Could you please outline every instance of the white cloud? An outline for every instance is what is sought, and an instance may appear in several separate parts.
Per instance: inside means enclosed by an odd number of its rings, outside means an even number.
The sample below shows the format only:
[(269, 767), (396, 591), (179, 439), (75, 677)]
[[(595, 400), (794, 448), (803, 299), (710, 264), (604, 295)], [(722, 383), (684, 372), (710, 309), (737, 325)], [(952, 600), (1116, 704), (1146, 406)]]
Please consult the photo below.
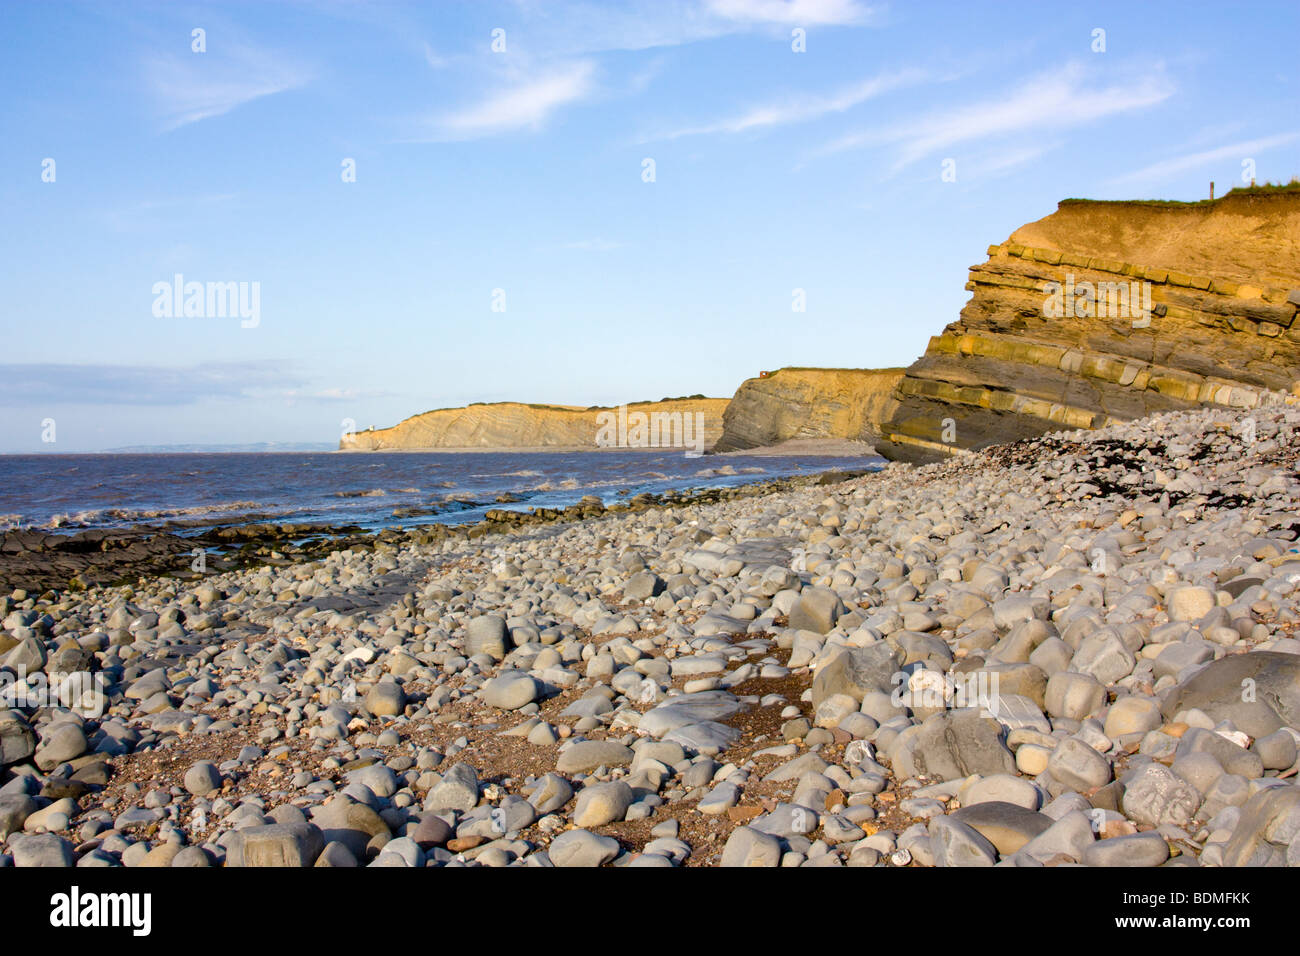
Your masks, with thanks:
[(772, 31), (779, 26), (865, 26), (877, 23), (876, 9), (857, 0), (649, 0), (574, 2), (516, 0), (515, 10), (526, 29), (510, 37), (553, 56), (570, 56), (618, 50), (638, 50), (677, 46), (739, 34)]
[(581, 61), (548, 71), (489, 96), (477, 104), (439, 118), (435, 124), (440, 139), (470, 139), (524, 128), (539, 129), (554, 112), (565, 105), (583, 100), (593, 93), (595, 68), (590, 61)]
[(161, 112), (164, 129), (169, 130), (227, 113), (251, 101), (304, 86), (312, 79), (309, 71), (287, 60), (280, 54), (238, 45), (216, 51), (155, 56), (144, 63), (146, 83)]
[(1300, 131), (1241, 142), (1213, 149), (1160, 161), (1113, 179), (1111, 183), (1119, 183), (1165, 179), (1186, 171), (1229, 159), (1241, 161), (1268, 150), (1300, 140)]
[(1044, 132), (1085, 125), (1116, 114), (1156, 105), (1174, 94), (1173, 86), (1158, 70), (1129, 81), (1098, 87), (1088, 86), (1083, 69), (1077, 64), (1017, 84), (1011, 93), (972, 104), (936, 113), (917, 121), (908, 121), (888, 128), (857, 133), (828, 144), (819, 153), (824, 154), (868, 146), (898, 145), (900, 152), (894, 169), (902, 168), (923, 158), (964, 143), (1024, 132)]
[(683, 128), (670, 133), (664, 138), (671, 139), (692, 135), (720, 133), (737, 133), (755, 129), (813, 120), (828, 114), (844, 112), (883, 93), (927, 80), (930, 76), (922, 69), (907, 69), (896, 73), (880, 75), (834, 94), (823, 97), (810, 97), (757, 107), (740, 115), (700, 126)]
[(845, 25), (865, 22), (874, 10), (856, 0), (707, 0), (706, 7), (711, 13), (729, 20), (785, 24), (801, 26), (828, 25)]

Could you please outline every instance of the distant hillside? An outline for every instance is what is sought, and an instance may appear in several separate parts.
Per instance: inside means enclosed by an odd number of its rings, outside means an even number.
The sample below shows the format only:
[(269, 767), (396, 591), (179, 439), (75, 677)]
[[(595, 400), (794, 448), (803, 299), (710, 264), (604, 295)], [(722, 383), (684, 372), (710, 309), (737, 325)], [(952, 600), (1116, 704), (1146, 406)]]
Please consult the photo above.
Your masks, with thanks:
[(901, 368), (875, 370), (867, 369), (783, 368), (762, 376), (746, 380), (736, 392), (724, 416), (724, 431), (713, 451), (723, 452), (766, 446), (792, 439), (847, 439), (874, 443), (877, 425), (890, 413), (890, 394), (904, 372)]
[[(464, 407), (439, 409), (415, 415), (391, 427), (358, 432), (344, 437), (339, 444), (339, 450), (361, 451), (439, 449), (596, 448), (601, 426), (613, 420), (617, 435), (619, 414), (618, 408), (565, 406), (505, 402), (472, 404)], [(634, 430), (640, 415), (662, 427), (653, 430), (666, 432), (656, 447), (699, 444), (695, 414), (702, 416), (704, 449), (710, 447), (722, 433), (723, 415), (729, 400), (703, 397), (632, 403), (625, 406), (627, 419), (622, 430), (629, 439), (624, 447), (638, 447)]]

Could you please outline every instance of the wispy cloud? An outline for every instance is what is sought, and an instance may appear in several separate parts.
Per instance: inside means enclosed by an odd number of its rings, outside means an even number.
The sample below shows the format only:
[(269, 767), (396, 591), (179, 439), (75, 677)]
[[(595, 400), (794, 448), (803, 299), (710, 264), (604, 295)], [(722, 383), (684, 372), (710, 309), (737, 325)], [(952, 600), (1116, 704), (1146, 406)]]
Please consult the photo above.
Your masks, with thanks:
[(311, 80), (311, 72), (284, 55), (239, 44), (214, 49), (209, 52), (156, 55), (146, 60), (143, 65), (146, 84), (159, 109), (164, 130), (171, 130), (206, 119), (223, 115), (251, 101), (304, 86)]
[(806, 97), (760, 106), (733, 117), (701, 125), (678, 129), (660, 138), (673, 139), (686, 136), (721, 133), (730, 134), (800, 122), (808, 122), (829, 114), (845, 112), (881, 94), (928, 80), (931, 74), (919, 68), (910, 68), (877, 76), (828, 96), (818, 97)]
[(298, 388), (276, 389), (262, 394), (258, 389), (250, 390), (249, 397), (281, 398), (289, 405), (296, 405), (299, 401), (310, 402), (348, 402), (389, 396), (393, 393), (380, 389), (363, 389), (352, 387), (330, 387), (315, 389), (302, 389)]
[(548, 68), (529, 78), (493, 93), (476, 104), (442, 116), (434, 121), (432, 139), (445, 140), (471, 139), (523, 129), (539, 130), (557, 110), (566, 105), (586, 99), (594, 92), (595, 64), (589, 61), (581, 61)]
[(963, 168), (963, 174), (969, 174), (981, 178), (991, 178), (1005, 174), (1036, 161), (1048, 153), (1058, 149), (1063, 145), (1062, 141), (1047, 143), (1040, 143), (996, 152), (980, 159), (972, 166), (968, 165)]
[[(880, 9), (857, 0), (635, 0), (563, 3), (553, 0), (538, 4), (529, 0), (516, 0), (515, 7), (521, 22), (526, 25), (521, 41), (553, 56), (572, 56), (610, 51), (627, 51), (678, 46), (740, 34), (773, 31), (783, 27), (876, 26)], [(574, 23), (582, 23), (581, 29), (573, 29)]]
[(1052, 73), (1026, 79), (1002, 96), (932, 114), (919, 120), (903, 122), (887, 128), (865, 131), (841, 138), (818, 150), (819, 155), (872, 146), (896, 146), (899, 151), (894, 170), (898, 170), (923, 158), (965, 143), (1028, 132), (1038, 134), (1086, 125), (1108, 117), (1162, 103), (1174, 93), (1174, 86), (1159, 69), (1147, 68), (1142, 75), (1127, 81), (1098, 86), (1090, 84), (1083, 68), (1077, 63)]
[(0, 405), (15, 406), (66, 404), (124, 405), (188, 405), (209, 399), (247, 398), (257, 393), (301, 386), (301, 378), (274, 361), (251, 361), (238, 363), (208, 363), (192, 366), (105, 365), (87, 364), (22, 364), (0, 365)]
[(1167, 179), (1180, 173), (1230, 159), (1240, 161), (1250, 158), (1259, 153), (1300, 140), (1300, 131), (1245, 141), (1160, 161), (1112, 179), (1110, 183), (1121, 183)]
[(240, 400), (303, 402), (344, 402), (392, 395), (388, 391), (335, 386), (312, 387), (301, 373), (278, 361), (254, 360), (243, 362), (214, 362), (191, 365), (25, 364), (0, 365), (0, 407), (48, 407), (59, 405), (191, 406), (209, 400), (235, 401)]
[(863, 23), (873, 15), (875, 9), (856, 0), (707, 0), (705, 7), (713, 14), (728, 20), (786, 24), (794, 26), (842, 25)]

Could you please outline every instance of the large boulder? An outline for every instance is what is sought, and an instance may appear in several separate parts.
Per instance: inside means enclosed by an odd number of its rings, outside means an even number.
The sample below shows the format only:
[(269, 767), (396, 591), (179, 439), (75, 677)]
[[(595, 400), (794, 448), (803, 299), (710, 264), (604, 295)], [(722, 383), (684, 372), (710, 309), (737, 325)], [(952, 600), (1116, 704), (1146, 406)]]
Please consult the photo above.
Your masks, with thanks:
[(511, 645), (507, 622), (499, 615), (485, 615), (473, 619), (465, 627), (465, 650), (468, 655), (473, 656), (484, 654), (498, 661), (503, 660)]
[(1262, 790), (1250, 798), (1243, 807), (1241, 817), (1223, 851), (1223, 865), (1227, 867), (1285, 865), (1288, 847), (1300, 831), (1300, 787), (1284, 786)]
[(1167, 767), (1157, 763), (1150, 763), (1136, 771), (1133, 777), (1125, 780), (1122, 808), (1126, 816), (1137, 823), (1155, 826), (1166, 824), (1185, 827), (1190, 823), (1201, 801), (1201, 796), (1197, 790)]
[(959, 779), (975, 774), (1016, 774), (1015, 759), (1003, 740), (1003, 728), (996, 720), (982, 716), (978, 708), (965, 708), (937, 713), (929, 717), (921, 724), (916, 736), (912, 762), (918, 774), (943, 780)]
[(32, 756), (36, 749), (36, 736), (22, 715), (15, 711), (0, 712), (0, 766), (5, 766), (26, 760)]
[(248, 827), (235, 833), (227, 846), (226, 865), (230, 867), (280, 867), (301, 868), (313, 866), (325, 845), (321, 828), (308, 823), (289, 823)]
[(819, 634), (826, 634), (833, 628), (838, 620), (846, 611), (844, 604), (837, 593), (829, 588), (819, 587), (810, 587), (802, 590), (797, 601), (789, 614), (788, 623), (791, 628), (812, 631)]
[(901, 684), (901, 679), (895, 679), (902, 666), (902, 653), (897, 649), (884, 641), (862, 648), (848, 647), (822, 664), (817, 670), (812, 686), (812, 702), (815, 710), (825, 700), (837, 694), (845, 694), (861, 702), (866, 694), (874, 691), (888, 693)]
[(1170, 720), (1182, 710), (1200, 709), (1217, 721), (1230, 720), (1239, 729), (1253, 737), (1265, 737), (1284, 726), (1300, 729), (1300, 656), (1274, 652), (1258, 651), (1244, 654), (1228, 656), (1207, 665), (1170, 691), (1164, 699), (1161, 708), (1163, 715)]
[(321, 830), (324, 843), (337, 842), (343, 844), (356, 859), (363, 860), (367, 854), (367, 847), (373, 844), (377, 847), (388, 841), (391, 834), (388, 826), (375, 810), (344, 795), (338, 795), (312, 812), (312, 822)]
[(963, 807), (952, 813), (952, 818), (973, 828), (995, 846), (999, 854), (1007, 856), (1018, 851), (1027, 843), (1048, 829), (1054, 821), (1045, 814), (1014, 804), (1002, 801), (991, 801)]

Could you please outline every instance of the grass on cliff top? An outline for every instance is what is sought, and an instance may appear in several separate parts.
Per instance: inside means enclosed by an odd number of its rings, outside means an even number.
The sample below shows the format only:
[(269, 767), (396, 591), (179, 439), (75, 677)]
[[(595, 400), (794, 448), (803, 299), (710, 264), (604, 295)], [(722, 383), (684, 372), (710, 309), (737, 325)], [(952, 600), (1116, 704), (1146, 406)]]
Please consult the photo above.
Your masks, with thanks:
[(1060, 201), (1059, 205), (1076, 204), (1104, 204), (1151, 207), (1189, 207), (1213, 205), (1233, 197), (1269, 196), (1291, 194), (1300, 195), (1300, 178), (1293, 177), (1287, 184), (1266, 182), (1250, 186), (1235, 187), (1224, 194), (1213, 199), (1205, 199), (1190, 201), (1151, 199), (1137, 200), (1100, 200), (1080, 198), (1068, 198)]
[[(625, 403), (629, 406), (640, 405), (662, 404), (670, 402), (687, 401), (704, 401), (713, 400), (702, 394), (674, 397), (664, 397), (657, 401), (646, 400)], [(604, 406), (595, 405), (587, 407), (587, 411), (605, 410), (613, 408), (613, 406)]]
[[(536, 410), (571, 412), (581, 412), (607, 410), (613, 410), (620, 406), (606, 406), (596, 405), (584, 407), (509, 401), (497, 402), (473, 402), (464, 406), (444, 407), (428, 410), (409, 417), (413, 418), (445, 411), (451, 411), (477, 407), (516, 405)], [(711, 401), (728, 399), (712, 399), (702, 394), (677, 397), (666, 397), (656, 401), (637, 401), (625, 403), (627, 406), (659, 404), (678, 401)]]
[(902, 373), (906, 370), (901, 367), (875, 368), (859, 368), (807, 367), (787, 366), (771, 371), (767, 377), (771, 377), (782, 371), (799, 372), (825, 372), (866, 373)]

